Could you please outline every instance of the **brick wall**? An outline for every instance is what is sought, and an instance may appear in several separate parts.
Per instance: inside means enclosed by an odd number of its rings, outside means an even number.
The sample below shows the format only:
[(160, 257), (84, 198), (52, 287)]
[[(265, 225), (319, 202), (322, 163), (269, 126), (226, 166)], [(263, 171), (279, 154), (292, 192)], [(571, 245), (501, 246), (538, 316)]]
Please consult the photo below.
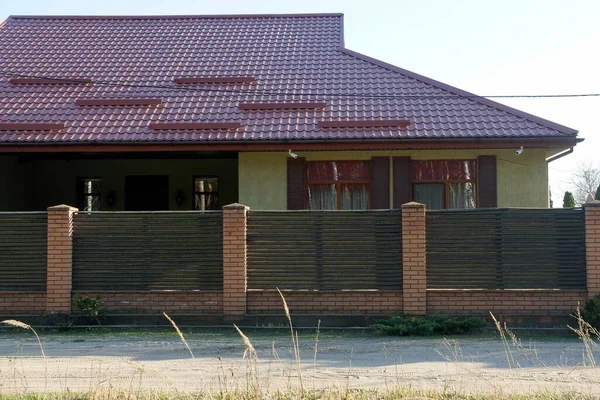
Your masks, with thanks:
[[(284, 296), (292, 314), (321, 314), (372, 315), (390, 314), (402, 312), (403, 303), (402, 292), (398, 291), (299, 291), (287, 290), (282, 292)], [(276, 314), (284, 314), (282, 299), (277, 291), (250, 290), (247, 294), (248, 303), (247, 308), (249, 314)]]
[(94, 297), (100, 295), (103, 306), (108, 312), (118, 312), (152, 313), (154, 314), (163, 312), (192, 313), (221, 314), (223, 302), (222, 292), (218, 291), (100, 291), (96, 292), (73, 292), (73, 310), (76, 311), (75, 300), (78, 295), (83, 296)]
[(246, 219), (248, 207), (240, 204), (232, 204), (223, 207), (223, 313), (226, 318), (234, 318), (246, 315), (247, 265), (247, 245), (246, 241), (247, 231), (247, 223)]
[(64, 205), (53, 206), (48, 208), (47, 263), (47, 311), (53, 311), (69, 313), (71, 309), (72, 265), (72, 255), (73, 215), (78, 209)]
[(588, 294), (591, 297), (600, 292), (600, 202), (596, 201), (584, 205), (585, 213), (586, 245), (587, 282)]
[(415, 315), (424, 315), (426, 312), (426, 249), (425, 208), (423, 204), (412, 202), (402, 205), (402, 245), (403, 267), (403, 296), (404, 312)]
[(8, 291), (2, 291), (0, 294), (0, 313), (23, 312), (42, 312), (46, 310), (46, 292)]
[(586, 299), (586, 290), (567, 290), (563, 291), (553, 290), (427, 290), (427, 313), (465, 314), (488, 314), (490, 311), (497, 314), (554, 314), (567, 315), (575, 310), (579, 303), (583, 304)]

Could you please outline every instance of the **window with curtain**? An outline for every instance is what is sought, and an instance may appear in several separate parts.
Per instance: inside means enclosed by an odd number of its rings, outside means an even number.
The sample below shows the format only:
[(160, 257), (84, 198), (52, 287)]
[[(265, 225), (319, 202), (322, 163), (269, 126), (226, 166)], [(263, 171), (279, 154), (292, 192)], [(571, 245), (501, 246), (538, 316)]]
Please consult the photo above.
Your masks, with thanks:
[(413, 185), (413, 197), (415, 201), (425, 204), (428, 209), (471, 209), (476, 207), (476, 160), (412, 160), (411, 165), (411, 170)]
[(370, 161), (319, 161), (317, 162), (307, 162), (307, 171), (308, 205), (310, 210), (360, 210), (369, 208), (370, 184)]

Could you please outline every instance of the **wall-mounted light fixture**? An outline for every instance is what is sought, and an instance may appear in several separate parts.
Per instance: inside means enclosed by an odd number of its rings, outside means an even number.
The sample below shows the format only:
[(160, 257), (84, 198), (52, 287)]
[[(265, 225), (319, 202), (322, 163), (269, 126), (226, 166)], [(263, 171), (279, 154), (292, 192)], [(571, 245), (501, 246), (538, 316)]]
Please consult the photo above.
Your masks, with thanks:
[(184, 190), (180, 189), (176, 192), (175, 200), (178, 207), (181, 207), (183, 204), (185, 200)]

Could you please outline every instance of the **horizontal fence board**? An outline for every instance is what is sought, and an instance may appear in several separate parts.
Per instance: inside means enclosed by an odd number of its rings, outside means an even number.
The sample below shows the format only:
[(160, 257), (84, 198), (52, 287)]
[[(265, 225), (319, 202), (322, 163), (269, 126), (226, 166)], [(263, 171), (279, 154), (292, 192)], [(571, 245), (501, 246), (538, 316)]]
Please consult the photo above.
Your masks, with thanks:
[(369, 211), (250, 211), (248, 213), (247, 252), (249, 289), (317, 289), (322, 290), (365, 289), (402, 290), (401, 210)]
[(47, 212), (12, 212), (10, 213), (0, 213), (0, 291), (46, 291), (47, 238)]
[(74, 217), (73, 258), (73, 290), (222, 290), (222, 212), (194, 212), (101, 212), (77, 213)]
[(444, 289), (582, 289), (586, 288), (585, 239), (584, 212), (580, 209), (482, 209), (454, 211), (427, 211), (427, 288)]

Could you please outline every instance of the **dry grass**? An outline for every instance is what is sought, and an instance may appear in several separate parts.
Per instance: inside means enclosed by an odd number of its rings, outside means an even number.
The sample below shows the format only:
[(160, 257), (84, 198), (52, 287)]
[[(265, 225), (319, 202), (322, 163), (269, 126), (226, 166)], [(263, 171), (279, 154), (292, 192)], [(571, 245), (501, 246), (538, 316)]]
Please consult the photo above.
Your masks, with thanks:
[(193, 359), (195, 358), (193, 353), (191, 349), (184, 336), (175, 322), (164, 312), (163, 313), (164, 317), (169, 321), (174, 328), (183, 343), (189, 352), (191, 356), (192, 360)]
[(594, 354), (594, 351), (600, 349), (600, 347), (597, 342), (600, 338), (600, 332), (589, 323), (583, 319), (579, 307), (578, 307), (574, 316), (577, 322), (577, 328), (569, 327), (582, 341), (584, 345), (583, 365), (587, 365), (595, 368), (597, 366)]
[(211, 392), (186, 393), (141, 391), (133, 393), (129, 391), (106, 390), (94, 391), (83, 393), (71, 393), (23, 394), (7, 396), (0, 396), (4, 400), (78, 400), (82, 399), (91, 400), (391, 400), (396, 399), (419, 400), (423, 399), (446, 400), (581, 400), (592, 400), (597, 398), (592, 396), (575, 393), (569, 393), (559, 394), (551, 392), (541, 392), (524, 395), (507, 395), (497, 392), (471, 394), (464, 392), (449, 390), (418, 390), (406, 387), (387, 390), (367, 389), (357, 389), (349, 390), (337, 388), (315, 391), (306, 391), (301, 397), (296, 393), (278, 391), (270, 393), (256, 395), (251, 392), (234, 390), (223, 393)]
[(20, 321), (14, 320), (5, 320), (0, 322), (1, 323), (11, 326), (23, 329), (32, 331), (34, 334), (37, 340), (40, 347), (41, 353), (44, 358), (46, 358), (45, 352), (43, 346), (39, 337), (36, 331), (29, 325)]
[[(246, 368), (246, 385), (240, 386), (228, 381), (222, 366), (223, 373), (219, 375), (219, 390), (181, 393), (175, 386), (172, 391), (151, 391), (142, 389), (141, 376), (145, 372), (140, 369), (140, 385), (135, 389), (132, 384), (127, 391), (109, 385), (103, 386), (99, 385), (85, 392), (77, 393), (66, 392), (52, 393), (29, 393), (24, 390), (22, 394), (4, 395), (0, 392), (0, 399), (17, 400), (77, 400), (81, 399), (98, 400), (229, 400), (237, 399), (246, 400), (293, 400), (369, 400), (414, 399), (463, 400), (505, 399), (518, 400), (532, 399), (536, 400), (593, 399), (592, 395), (571, 392), (567, 393), (547, 391), (535, 392), (522, 395), (507, 393), (501, 383), (492, 382), (472, 371), (467, 371), (470, 376), (489, 386), (475, 393), (469, 392), (457, 391), (449, 387), (439, 390), (420, 390), (410, 387), (386, 384), (384, 389), (353, 389), (348, 385), (332, 385), (326, 389), (308, 390), (303, 385), (298, 334), (294, 329), (291, 314), (284, 296), (280, 291), (285, 313), (289, 323), (294, 365), (287, 370), (290, 381), (297, 379), (297, 386), (289, 383), (286, 389), (270, 389), (268, 378), (260, 379), (258, 372), (258, 354), (251, 340), (241, 329), (234, 325), (245, 348), (242, 358)], [(491, 315), (503, 346), (508, 368), (522, 369), (515, 355), (527, 356), (531, 361), (536, 354), (525, 348), (515, 333)], [(595, 353), (599, 348), (600, 332), (584, 321), (577, 309), (577, 327), (572, 329), (584, 343), (584, 365), (596, 367)], [(463, 354), (458, 340), (444, 341), (449, 355), (441, 354), (446, 361), (459, 366), (463, 360)], [(1, 321), (10, 326), (33, 331), (45, 358), (45, 354), (40, 338), (31, 326), (16, 320)], [(188, 342), (174, 320), (164, 313), (193, 359), (194, 355)], [(319, 346), (320, 322), (319, 320), (314, 341), (313, 369), (317, 371), (317, 358)], [(272, 357), (281, 367), (283, 376), (284, 370), (273, 341), (272, 350)], [(132, 383), (136, 376), (132, 376)]]
[(281, 297), (282, 298), (284, 311), (289, 323), (291, 338), (297, 369), (297, 377), (298, 377), (300, 393), (301, 397), (304, 392), (304, 388), (302, 376), (301, 367), (300, 351), (297, 332), (294, 332), (292, 320), (290, 311), (285, 298), (281, 291), (277, 287), (277, 290)]

